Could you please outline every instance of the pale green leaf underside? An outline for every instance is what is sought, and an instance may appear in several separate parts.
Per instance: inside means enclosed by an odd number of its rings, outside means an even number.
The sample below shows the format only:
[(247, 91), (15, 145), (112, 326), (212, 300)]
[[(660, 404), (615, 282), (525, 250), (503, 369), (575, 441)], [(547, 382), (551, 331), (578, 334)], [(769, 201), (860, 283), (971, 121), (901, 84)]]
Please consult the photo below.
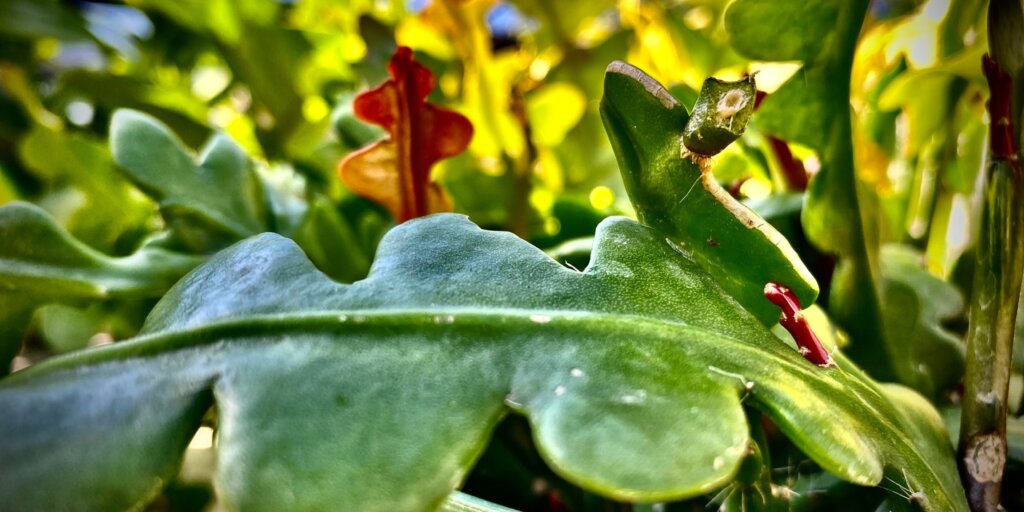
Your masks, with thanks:
[(516, 512), (515, 510), (488, 502), (460, 492), (454, 492), (444, 504), (439, 512)]
[[(707, 492), (731, 479), (750, 437), (740, 401), (762, 408), (803, 449), (826, 469), (859, 484), (874, 485), (887, 475), (907, 475), (910, 485), (925, 490), (927, 510), (964, 510), (950, 446), (935, 412), (918, 396), (902, 388), (879, 388), (840, 355), (838, 370), (812, 366), (737, 305), (699, 265), (677, 252), (655, 231), (623, 218), (608, 219), (599, 227), (591, 266), (582, 273), (565, 268), (511, 234), (483, 231), (460, 216), (439, 215), (401, 225), (385, 236), (369, 278), (352, 285), (338, 285), (320, 274), (293, 243), (273, 234), (261, 235), (224, 251), (176, 285), (155, 309), (139, 339), (58, 358), (9, 377), (0, 386), (0, 493), (22, 510), (115, 510), (142, 502), (174, 473), (185, 445), (210, 403), (218, 405), (218, 487), (222, 501), (241, 510), (425, 510), (435, 508), (458, 486), (502, 416), (512, 409), (529, 417), (538, 448), (555, 471), (593, 491), (624, 500), (668, 500)], [(743, 382), (754, 383), (748, 396)]]

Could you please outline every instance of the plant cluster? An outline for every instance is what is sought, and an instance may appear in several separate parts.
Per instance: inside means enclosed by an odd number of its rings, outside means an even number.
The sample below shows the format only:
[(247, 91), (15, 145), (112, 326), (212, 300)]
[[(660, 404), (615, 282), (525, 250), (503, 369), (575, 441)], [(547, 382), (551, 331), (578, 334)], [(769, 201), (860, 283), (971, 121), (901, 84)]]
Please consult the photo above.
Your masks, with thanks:
[(0, 4), (0, 497), (0, 510), (688, 511), (895, 510), (968, 511), (1024, 509), (1024, 342), (1024, 318), (1017, 314), (1024, 263), (1024, 143), (1024, 4), (1018, 0), (750, 0), (612, 1), (135, 0), (127, 2), (8, 0)]

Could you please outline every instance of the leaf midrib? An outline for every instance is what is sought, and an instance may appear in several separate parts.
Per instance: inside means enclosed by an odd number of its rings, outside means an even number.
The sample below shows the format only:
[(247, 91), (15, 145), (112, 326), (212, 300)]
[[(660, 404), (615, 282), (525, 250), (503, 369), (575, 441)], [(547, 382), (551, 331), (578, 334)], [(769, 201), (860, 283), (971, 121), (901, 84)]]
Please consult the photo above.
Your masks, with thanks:
[[(595, 322), (628, 330), (631, 334), (666, 339), (666, 328), (672, 334), (710, 334), (733, 343), (730, 347), (737, 355), (743, 351), (747, 357), (762, 359), (767, 367), (773, 365), (788, 373), (809, 374), (818, 371), (842, 371), (821, 369), (807, 362), (783, 342), (769, 335), (765, 337), (776, 342), (769, 344), (752, 344), (731, 336), (678, 321), (630, 314), (585, 312), (568, 310), (492, 308), (482, 313), (479, 308), (450, 307), (381, 310), (377, 309), (339, 310), (247, 315), (243, 317), (211, 321), (202, 325), (143, 334), (131, 340), (55, 357), (10, 375), (4, 382), (12, 383), (35, 375), (74, 367), (135, 358), (158, 356), (166, 352), (216, 343), (226, 339), (256, 336), (266, 337), (302, 330), (305, 334), (319, 332), (353, 333), (361, 330), (392, 327), (450, 329), (454, 327), (471, 328), (493, 328), (500, 323), (510, 329), (529, 327), (537, 329), (564, 328), (584, 338), (587, 331), (596, 329)], [(881, 394), (880, 390), (868, 386), (853, 377), (848, 383), (859, 384), (861, 393)], [(890, 421), (869, 402), (861, 400), (861, 405), (875, 412), (890, 426)], [(454, 317), (454, 321), (447, 322), (448, 315)]]
[[(806, 374), (818, 371), (842, 371), (842, 367), (831, 370), (817, 368), (804, 360), (782, 341), (772, 337), (766, 339), (777, 340), (777, 344), (754, 344), (726, 335), (679, 321), (629, 314), (540, 309), (490, 308), (483, 312), (478, 308), (455, 307), (451, 308), (377, 309), (360, 309), (248, 315), (244, 317), (218, 320), (196, 326), (141, 335), (131, 340), (55, 357), (10, 375), (0, 383), (15, 384), (31, 377), (84, 365), (92, 365), (136, 358), (154, 357), (168, 352), (217, 343), (229, 338), (272, 336), (302, 330), (306, 334), (319, 332), (354, 333), (365, 330), (400, 327), (411, 329), (494, 328), (499, 325), (511, 330), (561, 328), (585, 337), (586, 332), (608, 326), (626, 329), (634, 335), (665, 339), (667, 334), (711, 334), (718, 338), (732, 342), (728, 349), (735, 354), (763, 360), (765, 365), (775, 365), (785, 372)], [(861, 406), (871, 411), (879, 429), (901, 430), (886, 411), (881, 411), (862, 396), (867, 393), (884, 396), (880, 391), (852, 376), (844, 381)], [(889, 442), (898, 442), (906, 453), (917, 453), (917, 448), (906, 439), (899, 437)], [(930, 474), (932, 481), (943, 481), (924, 460), (918, 458), (917, 463)], [(758, 408), (771, 415), (774, 410), (765, 403)], [(761, 405), (756, 391), (750, 394)], [(885, 451), (884, 445), (875, 448)], [(455, 317), (449, 323), (447, 316)]]
[(142, 334), (130, 340), (55, 357), (10, 375), (5, 382), (17, 381), (28, 375), (59, 370), (75, 366), (97, 364), (120, 359), (155, 356), (166, 352), (214, 343), (229, 338), (276, 335), (301, 329), (304, 333), (323, 332), (342, 332), (381, 327), (492, 328), (499, 324), (511, 327), (532, 326), (539, 329), (572, 327), (573, 332), (582, 333), (594, 329), (594, 322), (628, 328), (634, 335), (648, 333), (664, 338), (664, 329), (713, 335), (733, 342), (742, 347), (776, 350), (767, 354), (756, 352), (757, 357), (771, 356), (776, 363), (789, 366), (792, 371), (807, 372), (802, 359), (792, 360), (781, 354), (792, 349), (779, 339), (777, 346), (752, 345), (737, 338), (680, 321), (630, 314), (548, 309), (496, 308), (436, 307), (435, 308), (330, 310), (246, 315), (242, 317), (215, 320), (201, 325)]

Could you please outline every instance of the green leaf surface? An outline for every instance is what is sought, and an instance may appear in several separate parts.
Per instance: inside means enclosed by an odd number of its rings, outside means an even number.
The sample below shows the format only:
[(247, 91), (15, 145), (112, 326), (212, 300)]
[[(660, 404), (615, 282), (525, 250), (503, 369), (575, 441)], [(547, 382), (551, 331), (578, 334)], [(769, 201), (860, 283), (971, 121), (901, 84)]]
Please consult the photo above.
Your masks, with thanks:
[(266, 199), (247, 153), (226, 135), (216, 134), (207, 143), (196, 160), (167, 127), (152, 117), (137, 111), (123, 109), (116, 112), (111, 121), (110, 142), (115, 161), (132, 181), (158, 201), (166, 221), (190, 249), (200, 252), (220, 248), (240, 239), (266, 230), (267, 218)]
[[(840, 256), (831, 286), (829, 308), (832, 316), (852, 337), (849, 355), (878, 379), (895, 380), (900, 374), (893, 366), (896, 341), (887, 339), (882, 317), (878, 288), (877, 242), (871, 235), (866, 219), (873, 219), (870, 194), (858, 182), (855, 171), (850, 108), (850, 79), (856, 45), (868, 7), (868, 0), (817, 0), (809, 4), (776, 2), (765, 0), (739, 0), (732, 4), (726, 16), (726, 29), (735, 48), (750, 58), (780, 61), (800, 59), (805, 65), (764, 101), (754, 117), (754, 122), (760, 131), (786, 141), (807, 145), (817, 153), (821, 167), (808, 186), (801, 222), (808, 239), (820, 249)], [(782, 34), (776, 27), (792, 27), (786, 34)]]
[(153, 204), (135, 190), (116, 169), (105, 143), (91, 139), (81, 134), (36, 126), (19, 144), (19, 155), (38, 177), (47, 184), (47, 192), (37, 203), (57, 218), (75, 237), (92, 247), (105, 251), (113, 251), (125, 245), (134, 246), (154, 213)]
[(780, 2), (776, 0), (738, 0), (726, 11), (725, 24), (730, 33), (732, 46), (741, 53), (753, 59), (773, 61), (812, 61), (826, 48), (834, 46), (835, 42), (830, 40), (834, 35), (835, 23), (842, 0), (807, 0), (803, 2)]
[(827, 70), (804, 67), (798, 71), (775, 92), (768, 96), (763, 102), (755, 116), (756, 126), (762, 131), (785, 141), (805, 145), (819, 151), (826, 149), (829, 144), (829, 133), (834, 118), (832, 107), (824, 100), (835, 94), (834, 87), (827, 75)]
[(881, 286), (884, 320), (890, 339), (900, 341), (894, 348), (900, 349), (895, 355), (894, 365), (900, 374), (900, 380), (926, 396), (935, 397), (957, 385), (963, 375), (965, 349), (960, 337), (945, 328), (943, 323), (963, 314), (964, 301), (956, 287), (928, 272), (923, 266), (923, 255), (905, 246), (887, 245), (881, 252), (882, 281)]
[[(155, 308), (138, 339), (57, 358), (10, 376), (0, 384), (0, 492), (25, 510), (114, 510), (139, 505), (173, 473), (185, 444), (211, 400), (218, 407), (217, 478), (220, 500), (233, 510), (424, 510), (437, 508), (465, 476), (497, 422), (511, 410), (528, 416), (539, 452), (557, 473), (590, 490), (620, 500), (668, 500), (706, 493), (732, 480), (746, 452), (750, 437), (742, 403), (762, 410), (805, 452), (824, 468), (860, 485), (877, 485), (885, 475), (906, 475), (912, 485), (927, 491), (926, 510), (965, 510), (951, 450), (937, 414), (923, 398), (904, 388), (877, 386), (839, 353), (837, 369), (818, 368), (772, 334), (727, 294), (697, 260), (679, 252), (661, 233), (624, 218), (609, 218), (598, 228), (591, 265), (584, 273), (568, 269), (510, 233), (483, 231), (461, 216), (445, 214), (408, 222), (390, 231), (381, 244), (369, 278), (352, 285), (339, 285), (318, 272), (292, 241), (268, 233), (223, 251), (178, 283)], [(39, 485), (57, 477), (61, 486)]]
[(679, 251), (699, 261), (739, 303), (766, 325), (777, 323), (779, 311), (762, 296), (765, 283), (775, 282), (791, 288), (803, 305), (813, 304), (818, 292), (817, 283), (786, 240), (770, 225), (720, 187), (710, 171), (703, 170), (697, 160), (681, 155), (680, 144), (689, 116), (684, 106), (678, 103), (664, 87), (638, 69), (618, 61), (608, 67), (601, 110), (607, 132), (617, 155), (627, 191), (642, 222), (668, 235)]
[(54, 302), (73, 303), (77, 301), (116, 298), (158, 297), (178, 279), (201, 261), (198, 257), (181, 255), (153, 247), (144, 247), (128, 257), (112, 258), (94, 250), (72, 237), (43, 210), (28, 203), (14, 202), (0, 208), (0, 261), (0, 361), (6, 374), (7, 364), (17, 351), (32, 312), (41, 305)]

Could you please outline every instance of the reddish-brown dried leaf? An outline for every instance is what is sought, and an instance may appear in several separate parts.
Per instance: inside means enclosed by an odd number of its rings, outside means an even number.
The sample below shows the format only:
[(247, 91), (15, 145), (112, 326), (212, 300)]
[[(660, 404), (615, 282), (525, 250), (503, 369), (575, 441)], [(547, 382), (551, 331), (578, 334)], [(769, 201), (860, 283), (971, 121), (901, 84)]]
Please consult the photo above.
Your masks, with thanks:
[(361, 120), (381, 126), (388, 131), (389, 137), (350, 154), (338, 165), (341, 180), (354, 192), (382, 204), (389, 209), (398, 223), (431, 213), (451, 210), (450, 202), (439, 185), (430, 179), (430, 169), (439, 160), (459, 154), (467, 148), (474, 132), (472, 124), (461, 114), (440, 108), (426, 102), (426, 97), (435, 86), (435, 79), (431, 71), (414, 60), (410, 48), (400, 47), (391, 58), (388, 68), (392, 78), (376, 88), (360, 94), (354, 101), (354, 113)]

